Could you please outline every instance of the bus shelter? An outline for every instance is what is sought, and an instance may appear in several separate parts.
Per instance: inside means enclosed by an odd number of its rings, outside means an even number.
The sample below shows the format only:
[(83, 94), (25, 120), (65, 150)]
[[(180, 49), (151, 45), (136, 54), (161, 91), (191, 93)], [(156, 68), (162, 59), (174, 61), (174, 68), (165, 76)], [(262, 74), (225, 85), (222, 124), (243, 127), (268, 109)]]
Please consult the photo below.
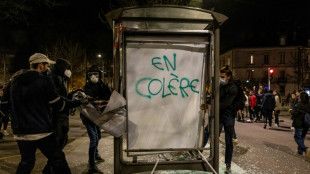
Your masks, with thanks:
[[(123, 95), (126, 100), (126, 116), (127, 122), (126, 133), (122, 136), (114, 139), (114, 173), (126, 174), (131, 173), (163, 171), (178, 171), (187, 170), (201, 172), (206, 171), (218, 174), (219, 166), (219, 137), (214, 135), (219, 135), (219, 42), (219, 27), (228, 18), (222, 14), (198, 8), (179, 6), (145, 6), (143, 7), (130, 7), (113, 10), (105, 15), (113, 30), (114, 50), (113, 54), (114, 68), (114, 79), (113, 88)], [(210, 147), (203, 147), (204, 121), (206, 113), (208, 117)], [(167, 154), (179, 154), (185, 153), (192, 154), (191, 158), (180, 158), (176, 159), (167, 157)], [(206, 89), (210, 89), (210, 102), (206, 102)], [(200, 108), (207, 105), (209, 109)], [(202, 150), (208, 155), (202, 155)]]

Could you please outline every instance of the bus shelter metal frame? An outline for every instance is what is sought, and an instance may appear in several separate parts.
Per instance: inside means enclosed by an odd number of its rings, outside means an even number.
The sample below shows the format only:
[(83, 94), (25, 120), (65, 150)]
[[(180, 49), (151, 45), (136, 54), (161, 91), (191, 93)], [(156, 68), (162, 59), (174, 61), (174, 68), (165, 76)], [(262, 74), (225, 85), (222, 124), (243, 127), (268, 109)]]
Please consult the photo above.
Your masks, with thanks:
[[(193, 150), (198, 152), (202, 156), (202, 160), (174, 161), (138, 162), (135, 156), (131, 162), (125, 161), (123, 158), (123, 152), (133, 152), (138, 150), (123, 150), (123, 137), (118, 138), (114, 137), (114, 173), (120, 174), (135, 173), (145, 171), (150, 171), (156, 169), (164, 170), (179, 169), (209, 171), (215, 173), (219, 173), (219, 89), (219, 64), (220, 30), (220, 25), (228, 19), (225, 15), (211, 11), (198, 8), (179, 6), (164, 6), (159, 6), (130, 7), (117, 9), (110, 12), (105, 15), (113, 31), (114, 48), (113, 53), (114, 75), (113, 88), (122, 94), (124, 94), (124, 79), (122, 78), (124, 73), (124, 63), (122, 57), (126, 56), (122, 50), (126, 49), (124, 45), (125, 34), (152, 34), (156, 33), (167, 34), (176, 34), (210, 36), (209, 52), (207, 60), (208, 72), (205, 71), (209, 76), (210, 87), (211, 91), (209, 108), (212, 112), (209, 112), (210, 153), (208, 158), (203, 157), (199, 150), (204, 150), (207, 148), (161, 149), (148, 149), (143, 151), (153, 152), (156, 151), (189, 151)], [(172, 16), (174, 17), (162, 17), (139, 14), (130, 16), (130, 10), (140, 10), (138, 9), (149, 10), (155, 9), (170, 10), (168, 9), (187, 11), (195, 13), (195, 11), (209, 14), (213, 17), (205, 19), (197, 18), (189, 16), (185, 18)], [(204, 28), (194, 29), (196, 28), (186, 29), (170, 30), (158, 28), (143, 28), (128, 26), (126, 26), (126, 22), (137, 23), (145, 22), (166, 23), (184, 23), (189, 25), (194, 24), (206, 24)]]

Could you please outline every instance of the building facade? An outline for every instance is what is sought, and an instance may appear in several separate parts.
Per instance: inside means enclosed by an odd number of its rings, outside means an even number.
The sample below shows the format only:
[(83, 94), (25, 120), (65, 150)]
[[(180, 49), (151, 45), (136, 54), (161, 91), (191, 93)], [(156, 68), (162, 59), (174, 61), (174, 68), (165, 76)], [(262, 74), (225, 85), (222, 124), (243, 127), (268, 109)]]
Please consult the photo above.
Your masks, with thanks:
[[(283, 96), (285, 96), (292, 92), (292, 91), (310, 86), (309, 79), (309, 69), (310, 49), (309, 47), (293, 46), (281, 46), (277, 47), (248, 48), (239, 48), (233, 49), (221, 54), (220, 59), (220, 66), (222, 67), (226, 65), (230, 66), (233, 72), (233, 76), (237, 79), (240, 79), (243, 83), (247, 91), (255, 86), (257, 87), (262, 86), (268, 89), (269, 80), (270, 78), (270, 89), (276, 90)], [(273, 69), (274, 71), (271, 75), (268, 69)], [(268, 79), (268, 74), (271, 76)]]

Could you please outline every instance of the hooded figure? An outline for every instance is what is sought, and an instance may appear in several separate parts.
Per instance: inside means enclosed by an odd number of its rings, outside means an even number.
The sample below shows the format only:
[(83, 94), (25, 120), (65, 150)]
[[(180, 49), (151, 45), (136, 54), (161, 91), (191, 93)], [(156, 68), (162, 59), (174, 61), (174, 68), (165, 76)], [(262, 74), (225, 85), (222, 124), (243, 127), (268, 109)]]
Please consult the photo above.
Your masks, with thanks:
[[(88, 70), (87, 73), (87, 81), (84, 87), (84, 91), (86, 95), (87, 95), (89, 100), (98, 111), (103, 111), (109, 99), (111, 94), (111, 90), (109, 88), (101, 79), (101, 73), (100, 69), (96, 66), (92, 65)], [(98, 149), (99, 139), (100, 141), (101, 137), (100, 127), (98, 126), (86, 117), (85, 116), (81, 114), (80, 117), (87, 130), (90, 141), (88, 154), (89, 153), (88, 167), (86, 169), (83, 173), (103, 173), (97, 168), (96, 163), (97, 162), (102, 162), (104, 161), (99, 154)]]
[[(67, 101), (67, 106), (60, 112), (53, 110), (52, 114), (53, 114), (52, 120), (53, 128), (55, 131), (56, 136), (59, 144), (62, 149), (65, 147), (68, 141), (69, 121), (69, 109), (72, 108), (79, 106), (81, 103), (78, 101), (74, 101), (68, 100), (67, 83), (68, 79), (71, 77), (70, 64), (71, 63), (66, 60), (61, 58), (56, 60), (56, 62), (49, 72), (47, 73), (48, 75), (53, 81), (56, 87), (56, 91), (60, 96), (63, 100)], [(43, 171), (43, 173), (47, 173), (49, 166), (49, 162), (48, 162)]]
[(95, 99), (102, 100), (109, 100), (111, 93), (110, 89), (109, 88), (101, 79), (102, 79), (102, 75), (100, 70), (96, 65), (95, 67), (94, 65), (90, 67), (87, 72), (87, 81), (84, 87), (84, 90), (87, 95), (90, 96)]
[(64, 59), (58, 59), (57, 58), (56, 63), (51, 69), (50, 75), (52, 78), (58, 91), (57, 91), (61, 96), (66, 97), (67, 97), (67, 82), (68, 80), (71, 76), (70, 66), (71, 66), (70, 62)]

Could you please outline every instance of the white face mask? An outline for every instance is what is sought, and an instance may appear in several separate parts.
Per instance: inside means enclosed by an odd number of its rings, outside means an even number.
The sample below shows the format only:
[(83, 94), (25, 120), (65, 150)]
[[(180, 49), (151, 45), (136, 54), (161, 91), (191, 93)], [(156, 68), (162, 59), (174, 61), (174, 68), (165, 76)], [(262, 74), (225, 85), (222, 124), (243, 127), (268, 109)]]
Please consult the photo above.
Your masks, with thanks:
[(99, 79), (97, 76), (93, 75), (92, 75), (90, 79), (92, 83), (96, 83), (100, 80)]
[(70, 78), (72, 74), (71, 70), (66, 69), (64, 73), (65, 76), (69, 78)]
[(226, 83), (226, 79), (224, 78), (220, 78), (220, 85), (225, 85)]

